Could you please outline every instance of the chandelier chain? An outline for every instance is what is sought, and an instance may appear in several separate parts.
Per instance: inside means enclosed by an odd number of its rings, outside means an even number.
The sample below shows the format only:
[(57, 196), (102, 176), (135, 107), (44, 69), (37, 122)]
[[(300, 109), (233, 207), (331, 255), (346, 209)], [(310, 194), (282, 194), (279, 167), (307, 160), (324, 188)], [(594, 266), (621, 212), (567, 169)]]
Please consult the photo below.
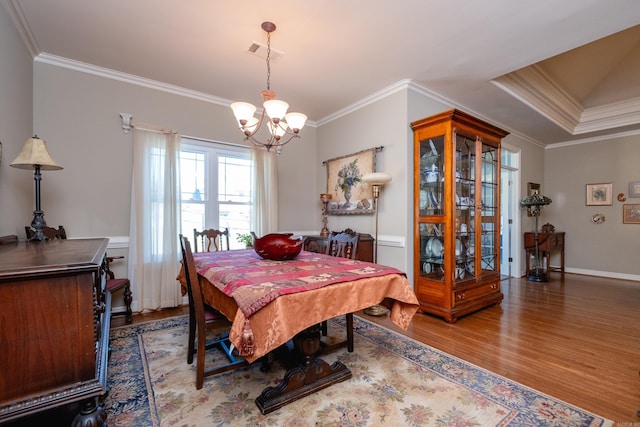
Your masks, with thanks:
[(270, 32), (268, 32), (267, 35), (267, 55), (266, 59), (267, 67), (267, 90), (270, 90), (270, 76), (271, 72), (270, 67)]

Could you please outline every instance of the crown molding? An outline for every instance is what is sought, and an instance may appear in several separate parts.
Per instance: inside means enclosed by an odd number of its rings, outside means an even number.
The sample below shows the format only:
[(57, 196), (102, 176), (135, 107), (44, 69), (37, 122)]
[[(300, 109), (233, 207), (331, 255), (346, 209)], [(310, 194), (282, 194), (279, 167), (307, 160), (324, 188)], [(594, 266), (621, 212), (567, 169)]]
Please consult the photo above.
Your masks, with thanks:
[(27, 48), (32, 58), (36, 57), (40, 53), (40, 49), (17, 0), (7, 0), (9, 1), (2, 2), (20, 36)]
[(412, 80), (408, 88), (418, 93), (433, 99), (451, 108), (457, 108), (485, 121), (493, 124), (507, 131), (512, 135), (518, 138), (541, 148), (544, 148), (545, 145), (530, 137), (519, 132), (515, 131), (508, 126), (486, 117), (480, 113), (443, 96), (424, 86), (419, 84)]
[[(201, 101), (226, 107), (229, 107), (233, 101), (202, 92), (196, 91), (154, 80), (93, 65), (46, 53), (39, 53), (34, 59), (34, 61), (89, 74), (98, 76), (156, 90)], [(317, 122), (307, 120), (306, 125), (313, 127), (317, 126)]]
[(574, 134), (579, 134), (622, 127), (624, 126), (633, 125), (640, 123), (640, 97), (638, 97), (600, 106), (585, 109), (581, 117), (581, 121), (576, 127)]
[(636, 129), (638, 130), (634, 130), (604, 135), (576, 140), (567, 141), (550, 144), (546, 145), (545, 149), (549, 149), (560, 148), (568, 146), (584, 144), (603, 141), (631, 136), (640, 135), (640, 129)]
[(491, 82), (509, 94), (535, 110), (568, 132), (572, 134), (579, 123), (583, 110), (582, 106), (565, 91), (546, 73), (539, 66), (533, 65), (496, 78)]
[(321, 119), (317, 123), (319, 127), (358, 110), (407, 88), (412, 80), (409, 79), (404, 79), (382, 89), (356, 102)]
[(591, 108), (585, 108), (554, 81), (552, 77), (537, 65), (533, 65), (494, 79), (492, 83), (541, 114), (568, 132), (573, 135), (608, 130), (630, 125), (638, 124), (640, 120), (640, 98), (634, 98)]
[(231, 101), (204, 93), (157, 81), (93, 65), (46, 53), (40, 53), (34, 59), (35, 62), (39, 62), (89, 74), (153, 89), (210, 103), (225, 106), (229, 106)]

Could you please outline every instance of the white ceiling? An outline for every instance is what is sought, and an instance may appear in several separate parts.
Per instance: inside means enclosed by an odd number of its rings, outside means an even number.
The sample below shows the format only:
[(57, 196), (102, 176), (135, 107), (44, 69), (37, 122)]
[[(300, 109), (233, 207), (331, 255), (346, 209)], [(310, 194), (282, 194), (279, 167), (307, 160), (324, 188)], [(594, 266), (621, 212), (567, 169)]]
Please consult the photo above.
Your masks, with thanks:
[(608, 134), (640, 134), (640, 0), (494, 0), (480, 1), (458, 0), (361, 0), (281, 1), (177, 0), (55, 0), (1, 0), (36, 60), (93, 71), (114, 70), (119, 77), (148, 79), (207, 96), (223, 104), (238, 99), (260, 104), (260, 91), (266, 88), (266, 61), (246, 51), (253, 42), (266, 44), (266, 35), (261, 28), (262, 21), (272, 21), (278, 26), (271, 38), (271, 48), (283, 54), (271, 62), (271, 89), (290, 104), (290, 110), (304, 112), (318, 125), (395, 88), (409, 85), (541, 145), (593, 140)]

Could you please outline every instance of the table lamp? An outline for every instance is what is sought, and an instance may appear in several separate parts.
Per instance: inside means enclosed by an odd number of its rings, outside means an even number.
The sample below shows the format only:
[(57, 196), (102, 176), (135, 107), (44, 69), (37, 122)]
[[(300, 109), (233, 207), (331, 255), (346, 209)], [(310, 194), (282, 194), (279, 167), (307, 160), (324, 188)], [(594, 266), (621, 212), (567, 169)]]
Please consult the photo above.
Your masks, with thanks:
[(323, 204), (322, 211), (322, 222), (323, 226), (320, 235), (324, 237), (328, 236), (329, 234), (327, 214), (327, 204), (331, 199), (333, 195), (326, 193), (320, 194), (320, 199)]
[(34, 169), (35, 192), (36, 206), (34, 212), (34, 216), (31, 225), (35, 232), (33, 237), (28, 240), (46, 240), (46, 236), (44, 235), (42, 230), (46, 227), (46, 222), (44, 218), (44, 213), (41, 208), (41, 194), (40, 192), (41, 170), (59, 170), (64, 169), (52, 159), (47, 149), (46, 142), (36, 136), (32, 138), (27, 139), (24, 144), (22, 150), (10, 166), (21, 169)]
[(537, 189), (533, 194), (521, 200), (520, 205), (527, 208), (530, 214), (535, 217), (534, 243), (535, 247), (535, 258), (536, 266), (535, 271), (530, 271), (528, 278), (529, 281), (542, 282), (547, 282), (547, 277), (545, 273), (541, 271), (540, 267), (539, 246), (539, 240), (538, 219), (540, 215), (541, 208), (552, 203), (551, 199), (545, 196), (539, 195)]

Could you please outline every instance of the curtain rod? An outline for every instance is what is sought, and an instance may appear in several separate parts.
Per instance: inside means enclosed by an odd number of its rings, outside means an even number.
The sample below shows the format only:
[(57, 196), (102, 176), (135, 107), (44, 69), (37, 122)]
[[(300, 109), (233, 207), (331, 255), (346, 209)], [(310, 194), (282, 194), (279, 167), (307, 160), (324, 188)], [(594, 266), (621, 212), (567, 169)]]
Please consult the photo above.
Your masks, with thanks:
[[(133, 128), (148, 131), (162, 133), (172, 133), (177, 134), (177, 131), (153, 128), (154, 127), (146, 127), (141, 124), (134, 123), (132, 120), (132, 115), (127, 113), (119, 113), (120, 117), (122, 121), (122, 127), (124, 132), (128, 133), (132, 127)], [(252, 147), (246, 145), (214, 140), (204, 138), (185, 135), (181, 135), (182, 137), (198, 141), (207, 143), (211, 143), (235, 147), (240, 148), (250, 149)]]
[(222, 141), (207, 139), (206, 138), (190, 136), (186, 135), (181, 135), (185, 138), (187, 138), (203, 142), (223, 145), (235, 147), (248, 149), (253, 148), (250, 146), (241, 144)]
[[(370, 148), (376, 151), (374, 152), (379, 152), (383, 150), (384, 148), (384, 146), (378, 146), (376, 147)], [(330, 160), (326, 160), (322, 162), (323, 165), (327, 165), (329, 161)], [(365, 152), (371, 149), (367, 149), (362, 151), (363, 152)], [(352, 155), (346, 155), (348, 156), (344, 156), (344, 157), (348, 157)], [(359, 154), (360, 152), (358, 153), (353, 153), (355, 154)]]

